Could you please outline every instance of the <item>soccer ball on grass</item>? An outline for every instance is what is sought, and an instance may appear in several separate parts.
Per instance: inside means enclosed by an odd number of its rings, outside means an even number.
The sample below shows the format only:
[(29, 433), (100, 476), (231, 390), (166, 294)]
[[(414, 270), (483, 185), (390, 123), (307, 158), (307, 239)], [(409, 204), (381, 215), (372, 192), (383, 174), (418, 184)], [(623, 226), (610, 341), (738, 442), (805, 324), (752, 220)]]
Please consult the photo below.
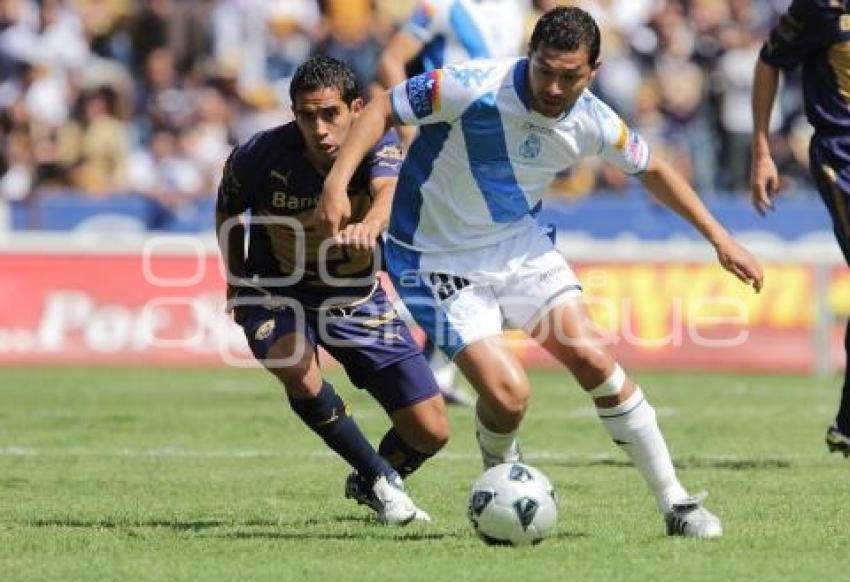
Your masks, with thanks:
[(539, 543), (552, 530), (557, 518), (557, 498), (551, 483), (543, 473), (531, 466), (521, 463), (503, 463), (487, 470), (473, 484), (469, 501), (468, 516), (479, 537), (487, 543), (497, 545), (525, 545)]

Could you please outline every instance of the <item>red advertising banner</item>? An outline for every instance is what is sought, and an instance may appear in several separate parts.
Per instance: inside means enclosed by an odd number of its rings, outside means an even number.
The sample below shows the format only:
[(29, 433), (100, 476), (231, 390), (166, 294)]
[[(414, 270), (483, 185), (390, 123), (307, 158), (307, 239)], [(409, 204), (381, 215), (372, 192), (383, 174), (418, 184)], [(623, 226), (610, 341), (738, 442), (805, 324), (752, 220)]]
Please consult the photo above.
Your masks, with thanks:
[[(253, 361), (240, 329), (223, 313), (223, 280), (217, 256), (202, 252), (197, 257), (135, 254), (113, 255), (17, 253), (0, 254), (0, 364), (253, 365)], [(683, 263), (575, 263), (601, 338), (621, 362), (630, 367), (788, 371), (810, 371), (819, 348), (830, 351), (833, 368), (843, 367), (843, 318), (850, 314), (850, 271), (836, 267), (829, 275), (825, 300), (835, 319), (828, 321), (830, 338), (820, 348), (812, 333), (818, 319), (814, 268), (797, 264), (767, 266), (765, 290), (758, 296), (715, 265)], [(530, 366), (544, 366), (554, 364), (535, 344), (513, 333), (517, 354)]]

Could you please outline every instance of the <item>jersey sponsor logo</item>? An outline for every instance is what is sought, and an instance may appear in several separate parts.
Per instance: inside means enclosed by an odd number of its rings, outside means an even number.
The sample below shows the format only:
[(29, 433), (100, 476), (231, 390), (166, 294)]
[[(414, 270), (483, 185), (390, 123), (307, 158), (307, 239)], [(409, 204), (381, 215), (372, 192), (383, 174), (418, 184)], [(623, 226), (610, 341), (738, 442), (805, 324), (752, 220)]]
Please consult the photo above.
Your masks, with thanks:
[(272, 194), (272, 206), (277, 209), (283, 209), (293, 211), (302, 211), (316, 207), (319, 199), (319, 195), (304, 197), (289, 194), (283, 191), (274, 191)]
[(412, 78), (406, 84), (406, 89), (407, 97), (413, 112), (419, 118), (427, 117), (433, 113), (440, 111), (441, 101), (441, 93), (442, 71), (438, 69)]
[(269, 338), (273, 332), (276, 326), (276, 323), (274, 319), (269, 319), (261, 324), (255, 331), (254, 336), (257, 341), (262, 341)]
[(527, 159), (532, 159), (536, 158), (540, 155), (542, 148), (542, 143), (540, 137), (535, 134), (529, 134), (524, 141), (520, 144), (519, 151), (520, 156)]
[(842, 32), (846, 32), (846, 31), (850, 30), (850, 14), (842, 14), (839, 19), (839, 27)]
[(535, 124), (531, 122), (524, 122), (522, 125), (522, 129), (527, 132), (535, 133), (546, 136), (553, 136), (555, 132), (552, 128), (539, 125)]
[(466, 87), (476, 86), (480, 87), (495, 69), (495, 67), (490, 67), (486, 69), (480, 68), (470, 68), (448, 67), (447, 69), (453, 78)]

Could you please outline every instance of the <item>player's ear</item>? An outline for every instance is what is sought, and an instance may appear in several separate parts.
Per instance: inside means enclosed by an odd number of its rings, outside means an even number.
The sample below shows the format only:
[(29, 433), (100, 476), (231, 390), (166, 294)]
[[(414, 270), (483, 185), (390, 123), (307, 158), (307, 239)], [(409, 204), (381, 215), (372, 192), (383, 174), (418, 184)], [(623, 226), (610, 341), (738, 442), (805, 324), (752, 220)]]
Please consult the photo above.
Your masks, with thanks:
[(589, 82), (592, 82), (600, 69), (602, 63), (601, 59), (597, 59), (596, 62), (590, 65), (591, 71), (590, 70)]
[(351, 102), (350, 107), (352, 114), (357, 115), (362, 111), (365, 105), (364, 101), (361, 97), (357, 97)]

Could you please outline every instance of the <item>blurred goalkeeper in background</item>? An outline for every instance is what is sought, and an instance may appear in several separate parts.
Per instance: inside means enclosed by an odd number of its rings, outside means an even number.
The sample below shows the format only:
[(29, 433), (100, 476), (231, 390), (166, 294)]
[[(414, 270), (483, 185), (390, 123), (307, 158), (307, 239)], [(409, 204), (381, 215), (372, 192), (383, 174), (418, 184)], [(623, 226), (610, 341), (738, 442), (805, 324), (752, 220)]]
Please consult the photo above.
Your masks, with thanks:
[[(779, 186), (778, 172), (769, 150), (769, 120), (777, 90), (780, 72), (802, 65), (803, 87), (806, 116), (815, 131), (810, 143), (809, 154), (810, 169), (820, 194), (832, 218), (835, 235), (846, 260), (850, 263), (850, 7), (846, 0), (795, 0), (763, 46), (755, 71), (752, 100), (754, 120), (752, 176), (752, 202), (761, 215), (774, 208), (773, 201)], [(826, 431), (826, 443), (830, 451), (842, 452), (845, 457), (850, 456), (850, 372), (846, 369), (840, 406), (834, 422)], [(844, 346), (846, 355), (850, 361), (850, 322), (848, 322)]]
[[(363, 107), (351, 69), (339, 61), (318, 55), (301, 65), (293, 77), (290, 90), (295, 121), (260, 133), (233, 151), (225, 165), (217, 202), (217, 233), (228, 272), (228, 295), (236, 322), (241, 325), (254, 355), (283, 385), (292, 410), (336, 452), (355, 469), (346, 480), (345, 494), (374, 509), (382, 522), (396, 525), (430, 518), (408, 498), (401, 481), (439, 450), (449, 437), (445, 405), (426, 362), (405, 324), (399, 320), (376, 275), (375, 246), (387, 223), (402, 154), (393, 131), (384, 136), (360, 166), (348, 192), (354, 212), (353, 220), (334, 240), (325, 238), (314, 226), (313, 215), (325, 178), (351, 125)], [(317, 347), (322, 346), (343, 365), (354, 385), (368, 391), (390, 415), (393, 425), (383, 438), (377, 452), (366, 439), (333, 386), (321, 376)], [(248, 251), (245, 257), (245, 231), (238, 218), (249, 210)]]

